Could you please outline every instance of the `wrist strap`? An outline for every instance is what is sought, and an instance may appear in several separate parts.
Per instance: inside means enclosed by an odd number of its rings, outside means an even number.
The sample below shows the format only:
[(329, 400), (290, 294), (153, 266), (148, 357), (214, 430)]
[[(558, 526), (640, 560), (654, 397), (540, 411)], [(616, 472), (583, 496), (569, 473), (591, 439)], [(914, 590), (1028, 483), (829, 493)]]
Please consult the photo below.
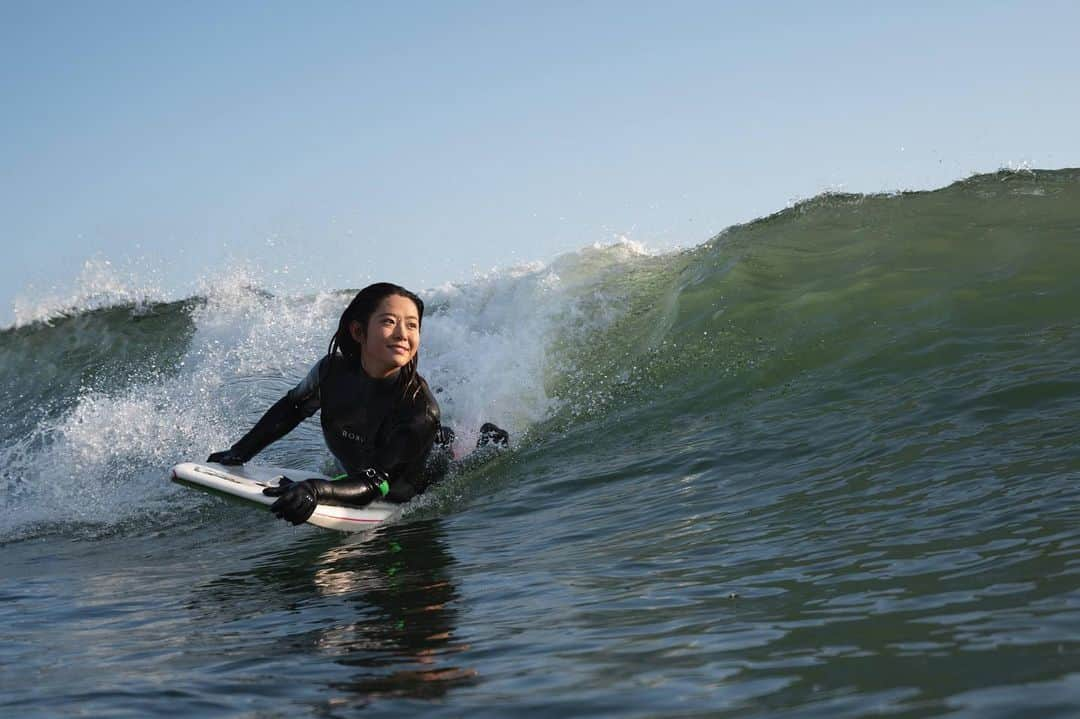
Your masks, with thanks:
[(385, 473), (372, 468), (368, 468), (364, 472), (365, 475), (379, 491), (381, 496), (384, 497), (389, 493), (389, 484)]
[[(386, 498), (390, 489), (389, 483), (386, 477), (385, 473), (378, 471), (373, 468), (369, 468), (363, 471), (364, 476), (371, 480), (374, 487), (379, 490), (381, 496)], [(346, 478), (349, 474), (343, 474), (332, 478), (335, 480)]]

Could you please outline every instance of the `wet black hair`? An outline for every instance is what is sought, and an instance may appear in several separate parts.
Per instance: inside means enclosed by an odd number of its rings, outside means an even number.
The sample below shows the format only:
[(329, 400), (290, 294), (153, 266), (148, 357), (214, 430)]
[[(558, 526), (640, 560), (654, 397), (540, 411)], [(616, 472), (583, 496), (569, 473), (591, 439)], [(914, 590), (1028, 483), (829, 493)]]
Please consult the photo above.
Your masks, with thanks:
[[(347, 361), (359, 364), (361, 360), (361, 348), (352, 335), (350, 328), (352, 321), (358, 322), (366, 336), (370, 319), (385, 298), (396, 295), (408, 299), (414, 303), (418, 312), (418, 322), (422, 326), (424, 310), (424, 303), (416, 294), (399, 285), (384, 282), (380, 282), (367, 286), (358, 292), (341, 315), (337, 330), (331, 339), (327, 353), (328, 357), (333, 357), (336, 352), (340, 352)], [(415, 395), (420, 387), (417, 372), (419, 355), (417, 354), (400, 370), (399, 377), (404, 397)]]

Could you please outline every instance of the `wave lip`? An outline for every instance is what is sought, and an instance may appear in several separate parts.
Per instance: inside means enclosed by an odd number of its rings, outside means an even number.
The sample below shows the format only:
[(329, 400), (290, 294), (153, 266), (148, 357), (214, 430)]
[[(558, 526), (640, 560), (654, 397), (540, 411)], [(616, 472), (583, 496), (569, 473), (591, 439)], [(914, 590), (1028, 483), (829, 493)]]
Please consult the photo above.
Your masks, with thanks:
[(123, 274), (108, 260), (96, 258), (85, 262), (73, 288), (69, 292), (49, 294), (32, 298), (28, 295), (20, 295), (15, 300), (13, 308), (14, 320), (13, 329), (37, 323), (48, 323), (59, 318), (73, 316), (90, 311), (117, 306), (129, 306), (140, 308), (153, 303), (168, 301), (157, 280), (133, 281), (131, 273)]

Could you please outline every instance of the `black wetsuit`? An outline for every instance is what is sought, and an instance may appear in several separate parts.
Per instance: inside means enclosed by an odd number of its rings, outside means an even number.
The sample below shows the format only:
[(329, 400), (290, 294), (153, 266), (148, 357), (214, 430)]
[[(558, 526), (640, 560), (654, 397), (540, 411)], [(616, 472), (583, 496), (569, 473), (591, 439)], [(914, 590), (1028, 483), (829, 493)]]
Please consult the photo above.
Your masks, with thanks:
[(304, 419), (321, 410), (321, 423), (326, 444), (348, 476), (332, 485), (333, 498), (345, 503), (354, 503), (349, 492), (356, 491), (356, 502), (370, 501), (366, 487), (385, 481), (388, 485), (385, 499), (395, 502), (404, 502), (423, 492), (433, 480), (425, 465), (440, 427), (439, 407), (426, 382), (417, 375), (415, 384), (407, 390), (402, 386), (401, 373), (386, 379), (372, 379), (357, 362), (348, 360), (339, 353), (321, 359), (301, 382), (270, 408), (254, 427), (228, 451), (243, 463), (293, 429)]

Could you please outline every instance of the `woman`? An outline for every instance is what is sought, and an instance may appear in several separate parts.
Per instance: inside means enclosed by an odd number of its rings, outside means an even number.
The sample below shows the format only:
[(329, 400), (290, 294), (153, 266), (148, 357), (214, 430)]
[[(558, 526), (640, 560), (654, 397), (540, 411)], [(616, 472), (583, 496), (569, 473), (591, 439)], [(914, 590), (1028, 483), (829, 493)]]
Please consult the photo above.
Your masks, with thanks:
[[(415, 294), (395, 284), (377, 283), (360, 290), (343, 313), (326, 355), (312, 368), (306, 377), (268, 410), (255, 427), (229, 449), (211, 454), (207, 461), (230, 465), (242, 464), (296, 427), (302, 420), (321, 410), (321, 422), (326, 443), (347, 476), (335, 482), (313, 478), (296, 483), (284, 477), (278, 487), (264, 489), (264, 494), (278, 498), (271, 508), (275, 515), (296, 525), (307, 521), (319, 501), (362, 507), (378, 497), (402, 503), (423, 492), (433, 480), (425, 467), (430, 450), (437, 439), (453, 435), (449, 430), (440, 430), (440, 410), (426, 382), (416, 371), (424, 304)], [(487, 423), (481, 432), (481, 442), (506, 446), (507, 433)]]

